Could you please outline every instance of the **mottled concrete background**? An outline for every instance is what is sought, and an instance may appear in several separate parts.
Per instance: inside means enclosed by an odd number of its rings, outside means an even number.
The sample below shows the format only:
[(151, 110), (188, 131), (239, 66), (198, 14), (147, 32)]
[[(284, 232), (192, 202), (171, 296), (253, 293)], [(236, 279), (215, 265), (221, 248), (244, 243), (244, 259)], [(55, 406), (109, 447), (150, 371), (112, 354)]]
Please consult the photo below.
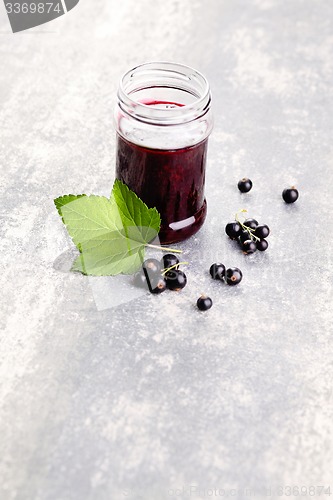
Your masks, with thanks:
[[(332, 293), (333, 77), (333, 4), (331, 0), (117, 0), (82, 1), (72, 12), (42, 27), (12, 35), (3, 5), (0, 9), (1, 260), (1, 377), (0, 500), (98, 500), (196, 498), (231, 496), (245, 499), (251, 489), (260, 499), (268, 496), (264, 489), (272, 488), (271, 498), (289, 494), (288, 486), (302, 488), (303, 496), (330, 497), (309, 488), (333, 485), (333, 384)], [(118, 306), (112, 278), (91, 279), (66, 272), (72, 248), (53, 206), (52, 198), (68, 192), (109, 194), (113, 179), (115, 157), (112, 113), (118, 79), (125, 70), (143, 61), (164, 59), (182, 62), (200, 69), (211, 82), (216, 123), (211, 139), (207, 175), (208, 220), (201, 232), (181, 246), (188, 261), (188, 286), (180, 293), (141, 297)], [(271, 227), (270, 247), (267, 253), (245, 258), (224, 235), (224, 224), (242, 207)], [(213, 283), (206, 271), (215, 259), (243, 269), (243, 283), (234, 289)], [(281, 200), (282, 188), (296, 182), (301, 199), (292, 207)], [(200, 314), (193, 305), (202, 290), (210, 294), (215, 304), (207, 314)], [(236, 182), (246, 174), (255, 183), (251, 193), (244, 196), (237, 191)]]

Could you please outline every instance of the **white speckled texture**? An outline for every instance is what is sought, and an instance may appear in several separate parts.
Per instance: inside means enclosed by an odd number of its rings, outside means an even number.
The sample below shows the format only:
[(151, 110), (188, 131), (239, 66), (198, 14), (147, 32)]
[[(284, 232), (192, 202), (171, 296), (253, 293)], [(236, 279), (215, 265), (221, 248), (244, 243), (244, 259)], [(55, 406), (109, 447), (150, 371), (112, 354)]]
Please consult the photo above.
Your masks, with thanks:
[[(0, 419), (1, 423), (0, 500), (165, 500), (171, 498), (208, 498), (209, 489), (219, 488), (235, 498), (245, 498), (245, 487), (265, 498), (264, 488), (272, 488), (272, 498), (278, 498), (277, 488), (285, 486), (307, 487), (321, 485), (333, 487), (333, 417), (332, 260), (330, 248), (333, 231), (332, 213), (333, 159), (333, 3), (329, 0), (167, 0), (98, 0), (82, 1), (72, 12), (45, 26), (13, 35), (2, 7), (0, 11), (0, 99), (1, 281)], [(205, 228), (181, 246), (188, 261), (188, 285), (182, 292), (140, 297), (128, 303), (109, 308), (94, 299), (113, 278), (89, 278), (65, 272), (71, 246), (53, 206), (53, 198), (67, 192), (108, 194), (113, 183), (115, 152), (112, 115), (119, 76), (128, 68), (148, 60), (177, 60), (201, 70), (210, 80), (214, 99), (215, 127), (210, 142), (206, 192), (209, 210)], [(272, 228), (268, 252), (246, 257), (224, 235), (224, 225), (242, 207)], [(242, 269), (245, 278), (239, 287), (232, 288), (213, 282), (206, 271), (215, 259)], [(288, 207), (280, 197), (283, 188), (295, 182), (301, 194), (297, 204)], [(209, 292), (215, 303), (208, 313), (199, 313), (194, 305), (200, 292)], [(255, 186), (249, 195), (240, 195), (235, 184), (242, 176), (250, 176)]]

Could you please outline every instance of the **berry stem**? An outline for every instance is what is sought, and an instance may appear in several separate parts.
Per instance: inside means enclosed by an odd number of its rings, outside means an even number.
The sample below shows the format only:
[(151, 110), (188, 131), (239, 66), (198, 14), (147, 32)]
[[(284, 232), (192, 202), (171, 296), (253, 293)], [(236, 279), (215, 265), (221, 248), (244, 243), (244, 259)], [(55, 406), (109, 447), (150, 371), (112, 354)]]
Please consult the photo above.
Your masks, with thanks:
[(174, 268), (178, 267), (180, 265), (186, 265), (190, 263), (185, 261), (184, 261), (182, 262), (178, 262), (178, 263), (173, 265), (169, 267), (164, 269), (161, 274), (162, 274), (163, 277), (166, 273)]
[(152, 248), (175, 253), (182, 253), (182, 250), (174, 249), (151, 244), (146, 244), (146, 246)]
[(235, 216), (235, 220), (241, 225), (242, 229), (247, 231), (249, 233), (250, 237), (251, 240), (260, 241), (260, 240), (261, 239), (254, 235), (254, 232), (255, 230), (245, 225), (239, 218), (239, 214), (242, 213), (247, 213), (247, 211), (246, 209), (242, 209), (236, 213)]

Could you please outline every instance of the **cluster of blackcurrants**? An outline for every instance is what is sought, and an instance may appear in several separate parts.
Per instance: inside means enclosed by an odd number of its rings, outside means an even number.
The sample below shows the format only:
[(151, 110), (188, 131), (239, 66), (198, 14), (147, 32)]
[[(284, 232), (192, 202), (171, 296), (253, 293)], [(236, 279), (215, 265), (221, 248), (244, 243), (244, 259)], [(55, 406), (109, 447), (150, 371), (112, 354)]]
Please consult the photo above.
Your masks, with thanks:
[[(163, 292), (167, 289), (178, 291), (184, 288), (187, 283), (187, 279), (185, 273), (179, 269), (180, 263), (178, 258), (172, 254), (165, 254), (160, 261), (154, 258), (150, 258), (144, 261), (141, 269), (134, 277), (134, 285), (147, 290), (154, 294), (159, 294)], [(205, 311), (211, 308), (213, 303), (210, 297), (202, 294), (197, 301), (198, 310)], [(230, 284), (237, 284), (243, 276), (239, 270), (240, 278), (235, 272), (237, 268), (227, 269), (227, 274), (229, 277), (225, 280)], [(221, 268), (222, 264), (212, 264), (211, 271), (214, 265), (219, 267), (215, 269), (217, 273), (215, 277), (210, 270), (212, 276), (216, 279), (223, 279), (221, 276)], [(222, 275), (225, 276), (225, 267)]]
[(265, 251), (268, 247), (268, 243), (266, 239), (270, 233), (270, 228), (266, 225), (259, 225), (258, 221), (252, 218), (248, 218), (242, 223), (238, 221), (231, 222), (226, 225), (225, 230), (226, 234), (233, 240), (237, 240), (242, 250), (246, 254), (253, 254), (256, 250)]
[(165, 254), (160, 261), (154, 258), (150, 258), (144, 261), (141, 269), (134, 277), (134, 285), (147, 289), (154, 294), (159, 294), (163, 292), (167, 289), (178, 291), (182, 289), (186, 286), (187, 280), (185, 273), (179, 269), (179, 260), (174, 254)]

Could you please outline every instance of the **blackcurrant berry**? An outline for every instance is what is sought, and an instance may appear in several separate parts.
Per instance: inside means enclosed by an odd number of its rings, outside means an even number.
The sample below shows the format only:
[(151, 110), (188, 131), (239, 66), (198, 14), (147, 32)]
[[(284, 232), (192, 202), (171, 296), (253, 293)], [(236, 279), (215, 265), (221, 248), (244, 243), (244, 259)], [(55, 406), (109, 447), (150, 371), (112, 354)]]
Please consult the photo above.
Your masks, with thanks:
[(140, 271), (134, 276), (133, 281), (134, 285), (141, 288), (145, 288), (148, 289), (148, 286), (147, 279), (145, 274), (142, 269), (141, 271)]
[(236, 285), (240, 283), (242, 279), (242, 272), (236, 267), (232, 268), (227, 269), (226, 274), (226, 281), (228, 285), (232, 286)]
[(238, 183), (238, 188), (242, 193), (246, 193), (250, 191), (252, 187), (252, 181), (248, 178), (242, 178)]
[(289, 203), (294, 203), (298, 198), (299, 197), (299, 193), (297, 189), (294, 187), (290, 187), (292, 188), (287, 188), (283, 190), (282, 195), (283, 198), (286, 203), (291, 204)]
[(199, 310), (204, 311), (205, 311), (211, 308), (213, 304), (212, 300), (211, 298), (204, 295), (200, 296), (197, 301), (197, 306)]
[(242, 245), (242, 249), (245, 254), (250, 254), (254, 253), (257, 249), (257, 246), (255, 242), (251, 240), (246, 240)]
[(254, 232), (254, 235), (260, 239), (268, 238), (266, 237), (270, 234), (270, 230), (268, 226), (266, 225), (258, 225)]
[(242, 230), (240, 235), (239, 237), (239, 241), (242, 245), (245, 241), (250, 240), (251, 240), (251, 236), (249, 231), (245, 230)]
[(216, 263), (212, 264), (209, 271), (212, 278), (218, 280), (223, 280), (223, 279), (225, 275), (225, 266), (221, 263)]
[(164, 278), (160, 276), (157, 282), (152, 282), (150, 292), (154, 294), (159, 294), (165, 291), (166, 289), (166, 282)]
[(148, 290), (151, 292), (158, 284), (161, 277), (160, 273), (159, 272), (155, 272), (149, 271), (144, 268), (136, 274), (133, 281), (135, 286)]
[(241, 230), (241, 227), (239, 223), (237, 222), (231, 222), (226, 225), (225, 230), (226, 234), (232, 239), (236, 239), (240, 234)]
[(177, 263), (178, 264), (179, 264), (179, 260), (175, 255), (171, 254), (167, 254), (163, 256), (161, 260), (161, 264), (163, 268), (164, 269), (171, 268), (169, 267), (175, 266), (174, 269), (178, 269)]
[(250, 228), (252, 229), (256, 229), (256, 227), (257, 227), (259, 223), (255, 219), (251, 218), (249, 218), (245, 220), (244, 224), (245, 226)]
[(161, 271), (161, 264), (158, 260), (153, 258), (149, 258), (143, 262), (142, 267), (148, 271), (153, 273), (157, 273)]
[(256, 246), (257, 246), (257, 250), (261, 251), (265, 251), (268, 247), (268, 243), (265, 239), (261, 239), (263, 240), (257, 241)]
[(186, 286), (187, 280), (185, 273), (179, 270), (175, 270), (173, 269), (167, 272), (166, 271), (165, 277), (166, 285), (168, 289), (178, 291), (182, 289)]

